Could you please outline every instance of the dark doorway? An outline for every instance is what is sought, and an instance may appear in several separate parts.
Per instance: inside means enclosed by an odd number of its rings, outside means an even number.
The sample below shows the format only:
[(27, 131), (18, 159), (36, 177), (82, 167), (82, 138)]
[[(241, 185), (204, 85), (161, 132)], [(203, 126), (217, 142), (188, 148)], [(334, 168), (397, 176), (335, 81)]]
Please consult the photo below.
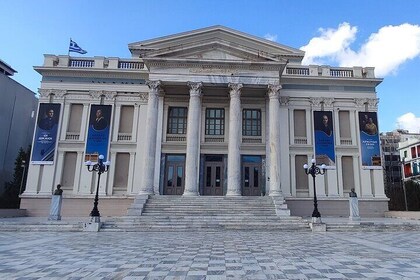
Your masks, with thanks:
[(184, 193), (185, 181), (185, 155), (169, 155), (167, 156), (165, 172), (164, 190), (163, 195), (181, 195)]
[(203, 195), (216, 196), (223, 196), (224, 177), (223, 170), (224, 172), (223, 155), (216, 155), (212, 156), (210, 155), (205, 157), (204, 170), (204, 184)]
[(242, 156), (242, 196), (260, 196), (262, 193), (262, 172), (261, 174), (262, 167), (262, 163), (261, 156)]

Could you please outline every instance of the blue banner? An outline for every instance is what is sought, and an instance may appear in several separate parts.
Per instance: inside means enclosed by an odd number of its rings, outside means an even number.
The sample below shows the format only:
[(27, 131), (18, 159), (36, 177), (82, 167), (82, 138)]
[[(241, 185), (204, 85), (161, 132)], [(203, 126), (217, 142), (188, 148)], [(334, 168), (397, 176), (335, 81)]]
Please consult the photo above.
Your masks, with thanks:
[(39, 108), (36, 127), (31, 159), (31, 164), (54, 164), (55, 149), (57, 141), (58, 126), (60, 113), (61, 104), (47, 103), (40, 103)]
[(377, 112), (359, 112), (359, 125), (360, 135), (361, 149), (362, 165), (363, 167), (376, 166), (381, 166), (380, 146), (378, 129), (377, 122)]
[(314, 111), (314, 124), (315, 152), (315, 156), (317, 165), (321, 165), (324, 164), (331, 167), (335, 165), (335, 150), (334, 141), (333, 120), (331, 111)]
[(108, 149), (109, 144), (110, 126), (112, 107), (111, 105), (91, 105), (88, 133), (86, 144), (85, 157), (85, 161), (99, 162), (98, 161), (99, 154), (104, 156), (104, 162), (107, 161)]

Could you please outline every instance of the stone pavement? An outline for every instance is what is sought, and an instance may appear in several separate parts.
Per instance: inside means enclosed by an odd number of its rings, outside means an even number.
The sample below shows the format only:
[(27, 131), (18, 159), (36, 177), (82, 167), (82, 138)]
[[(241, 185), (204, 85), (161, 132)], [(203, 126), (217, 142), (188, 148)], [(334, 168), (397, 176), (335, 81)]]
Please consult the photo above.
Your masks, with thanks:
[(206, 232), (101, 232), (97, 233), (85, 232), (0, 232), (0, 279), (176, 279), (420, 279), (420, 231), (379, 232), (333, 232), (317, 233), (295, 232), (223, 231), (210, 233)]

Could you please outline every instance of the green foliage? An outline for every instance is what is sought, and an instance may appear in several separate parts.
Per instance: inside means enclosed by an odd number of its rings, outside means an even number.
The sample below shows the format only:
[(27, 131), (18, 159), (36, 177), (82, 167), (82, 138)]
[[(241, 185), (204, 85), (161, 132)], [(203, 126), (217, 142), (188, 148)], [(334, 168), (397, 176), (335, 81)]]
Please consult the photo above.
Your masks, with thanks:
[[(26, 151), (22, 148), (19, 149), (18, 155), (15, 160), (15, 166), (14, 171), (13, 180), (5, 183), (4, 191), (0, 197), (0, 208), (14, 208), (18, 209), (20, 205), (20, 201), (19, 194), (21, 185), (22, 183), (22, 188), (21, 193), (24, 191), (26, 183), (27, 168), (29, 160), (30, 152), (30, 146)], [(22, 167), (25, 166), (25, 168)]]

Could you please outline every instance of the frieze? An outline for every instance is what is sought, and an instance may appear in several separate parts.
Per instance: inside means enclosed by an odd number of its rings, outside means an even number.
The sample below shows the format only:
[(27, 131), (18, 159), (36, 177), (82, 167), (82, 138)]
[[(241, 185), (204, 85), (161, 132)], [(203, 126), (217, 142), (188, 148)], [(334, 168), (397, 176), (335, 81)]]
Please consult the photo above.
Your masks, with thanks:
[(51, 89), (40, 89), (42, 88), (38, 89), (39, 95), (41, 98), (45, 98), (50, 96), (53, 92), (53, 90)]

